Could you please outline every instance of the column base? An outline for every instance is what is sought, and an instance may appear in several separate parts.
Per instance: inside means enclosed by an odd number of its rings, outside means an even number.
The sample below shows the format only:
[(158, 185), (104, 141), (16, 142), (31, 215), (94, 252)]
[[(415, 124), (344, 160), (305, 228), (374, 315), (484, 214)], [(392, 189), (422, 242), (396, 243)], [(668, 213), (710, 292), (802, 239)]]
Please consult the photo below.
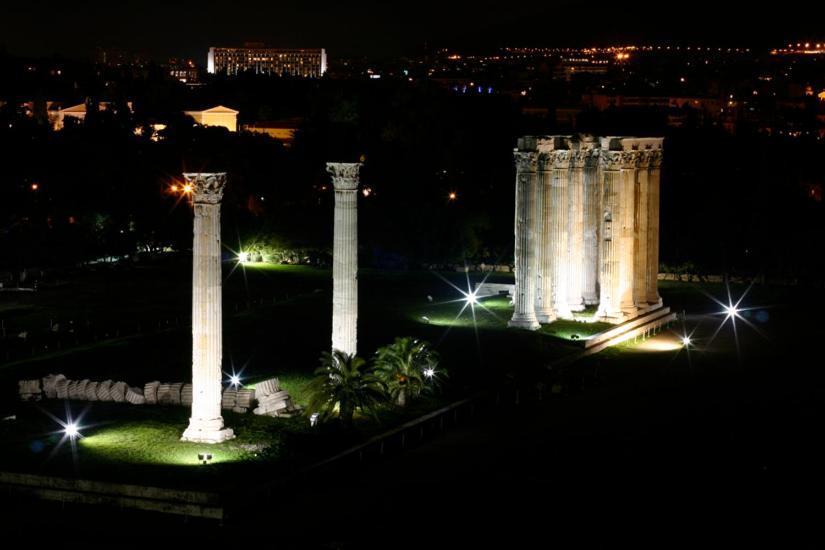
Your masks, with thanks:
[(223, 427), (223, 420), (221, 416), (217, 419), (209, 419), (207, 420), (190, 418), (190, 424), (181, 437), (181, 441), (214, 444), (223, 442), (234, 438), (235, 436), (232, 429)]
[(621, 308), (621, 313), (624, 319), (629, 319), (638, 316), (640, 311), (640, 307), (635, 304), (631, 305), (623, 306)]
[(513, 317), (508, 323), (508, 328), (515, 328), (529, 330), (536, 330), (540, 328), (539, 322), (534, 318), (517, 317)]
[(612, 324), (619, 324), (625, 320), (625, 319), (621, 311), (612, 310), (604, 309), (600, 307), (594, 316), (594, 318), (601, 322), (604, 322)]
[(567, 305), (567, 304), (560, 306), (555, 306), (555, 310), (556, 312), (557, 318), (564, 319), (570, 319), (574, 318), (573, 313)]
[(648, 298), (648, 306), (652, 308), (653, 307), (660, 307), (664, 304), (663, 303), (661, 296), (656, 296), (654, 299)]
[(537, 320), (540, 324), (546, 324), (554, 322), (557, 318), (555, 311), (551, 309), (547, 310), (540, 310), (536, 312), (536, 316)]

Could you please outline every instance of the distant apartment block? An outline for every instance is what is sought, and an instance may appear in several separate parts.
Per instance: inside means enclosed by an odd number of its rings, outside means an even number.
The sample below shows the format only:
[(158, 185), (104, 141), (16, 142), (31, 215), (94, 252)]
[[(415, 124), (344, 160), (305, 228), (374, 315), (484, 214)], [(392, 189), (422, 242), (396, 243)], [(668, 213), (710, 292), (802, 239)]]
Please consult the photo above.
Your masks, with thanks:
[(326, 52), (324, 48), (306, 49), (287, 49), (269, 48), (258, 45), (247, 44), (243, 47), (235, 48), (211, 47), (208, 54), (207, 71), (212, 74), (235, 75), (249, 71), (254, 73), (278, 76), (289, 76), (309, 78), (319, 78), (327, 71), (327, 61)]
[(199, 71), (194, 61), (190, 59), (176, 59), (170, 59), (166, 67), (170, 76), (171, 77), (185, 84), (197, 84), (199, 81)]

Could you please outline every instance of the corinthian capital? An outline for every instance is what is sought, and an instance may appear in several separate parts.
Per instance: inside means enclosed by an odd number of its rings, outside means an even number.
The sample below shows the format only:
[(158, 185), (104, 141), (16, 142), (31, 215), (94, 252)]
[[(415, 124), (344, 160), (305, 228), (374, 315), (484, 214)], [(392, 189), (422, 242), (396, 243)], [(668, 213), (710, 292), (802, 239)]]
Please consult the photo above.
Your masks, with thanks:
[(583, 168), (587, 165), (589, 160), (593, 157), (593, 151), (588, 149), (581, 149), (577, 150), (571, 151), (571, 166), (575, 168)]
[(648, 150), (643, 150), (639, 152), (639, 156), (638, 167), (643, 170), (645, 170), (649, 168), (651, 161), (651, 155), (652, 151)]
[(553, 169), (566, 169), (570, 167), (571, 155), (571, 151), (567, 150), (556, 150), (549, 153), (550, 161), (552, 164)]
[(640, 160), (640, 151), (603, 151), (600, 156), (602, 168), (606, 170), (625, 170), (638, 168)]
[(661, 149), (649, 151), (650, 155), (649, 159), (650, 167), (656, 169), (660, 168), (663, 158), (663, 152)]
[(357, 190), (359, 184), (361, 163), (337, 163), (327, 162), (326, 169), (331, 176), (335, 190)]
[(183, 173), (184, 179), (187, 184), (191, 185), (193, 201), (196, 204), (218, 204), (222, 201), (223, 191), (227, 177), (227, 173), (224, 172), (220, 173)]
[(538, 155), (536, 152), (515, 151), (514, 156), (516, 167), (518, 173), (533, 172), (537, 171)]

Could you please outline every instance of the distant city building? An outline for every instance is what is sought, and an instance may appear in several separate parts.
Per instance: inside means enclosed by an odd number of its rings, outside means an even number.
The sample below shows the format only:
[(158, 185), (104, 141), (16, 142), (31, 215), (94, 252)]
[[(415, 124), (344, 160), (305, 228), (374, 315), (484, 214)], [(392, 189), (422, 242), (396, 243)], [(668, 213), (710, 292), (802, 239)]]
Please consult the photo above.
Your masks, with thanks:
[[(87, 114), (87, 105), (84, 103), (57, 110), (56, 116), (53, 115), (54, 109), (51, 107), (59, 105), (55, 102), (49, 102), (47, 109), (49, 113), (49, 120), (54, 130), (60, 130), (65, 126), (65, 122), (67, 118), (73, 119), (79, 122), (84, 122)], [(110, 102), (98, 102), (98, 111), (116, 111), (117, 109), (114, 103)], [(126, 105), (130, 112), (133, 112), (133, 104), (130, 100)]]
[(129, 67), (143, 67), (149, 65), (148, 56), (142, 53), (133, 52), (116, 48), (102, 48), (98, 47), (95, 53), (96, 62), (100, 65), (112, 68)]
[(199, 82), (199, 73), (198, 68), (193, 60), (189, 59), (185, 60), (171, 58), (167, 66), (168, 74), (173, 78), (185, 84), (195, 84)]
[(223, 127), (227, 129), (231, 132), (236, 132), (238, 127), (237, 124), (237, 117), (239, 111), (219, 105), (209, 109), (198, 111), (185, 111), (184, 114), (193, 118), (199, 124), (203, 126)]
[(292, 76), (308, 78), (320, 78), (327, 71), (327, 58), (325, 49), (321, 48), (309, 49), (287, 49), (269, 48), (258, 45), (248, 44), (244, 47), (234, 48), (213, 47), (209, 48), (207, 69), (210, 74), (218, 74), (235, 75), (248, 71), (260, 74), (279, 76)]

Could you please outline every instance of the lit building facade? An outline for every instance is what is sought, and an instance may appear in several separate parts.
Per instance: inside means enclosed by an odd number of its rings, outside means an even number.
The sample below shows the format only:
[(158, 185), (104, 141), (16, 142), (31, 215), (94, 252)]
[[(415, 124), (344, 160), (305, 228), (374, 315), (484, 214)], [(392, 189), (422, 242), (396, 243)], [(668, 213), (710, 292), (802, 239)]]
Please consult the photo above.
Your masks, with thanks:
[(211, 47), (209, 51), (207, 69), (209, 73), (216, 74), (235, 75), (249, 71), (259, 74), (313, 78), (320, 78), (327, 71), (327, 58), (325, 49), (321, 48), (307, 49), (284, 49), (260, 47), (249, 47), (231, 48)]
[(236, 132), (238, 128), (237, 122), (237, 118), (239, 111), (219, 105), (213, 108), (197, 111), (184, 111), (184, 114), (193, 118), (197, 124), (204, 126), (223, 127), (232, 132)]

